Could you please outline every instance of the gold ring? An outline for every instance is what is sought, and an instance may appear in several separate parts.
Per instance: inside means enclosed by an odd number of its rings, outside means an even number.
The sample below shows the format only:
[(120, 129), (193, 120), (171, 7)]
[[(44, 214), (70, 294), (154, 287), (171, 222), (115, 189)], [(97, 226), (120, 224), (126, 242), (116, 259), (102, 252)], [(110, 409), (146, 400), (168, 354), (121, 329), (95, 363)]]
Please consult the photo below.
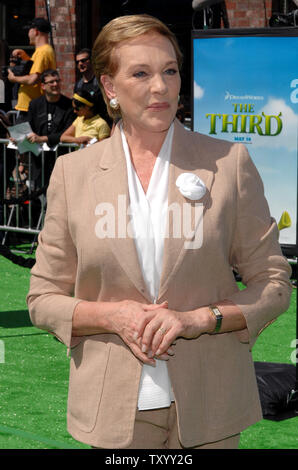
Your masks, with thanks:
[(166, 329), (161, 327), (160, 327), (158, 331), (163, 335), (166, 333)]

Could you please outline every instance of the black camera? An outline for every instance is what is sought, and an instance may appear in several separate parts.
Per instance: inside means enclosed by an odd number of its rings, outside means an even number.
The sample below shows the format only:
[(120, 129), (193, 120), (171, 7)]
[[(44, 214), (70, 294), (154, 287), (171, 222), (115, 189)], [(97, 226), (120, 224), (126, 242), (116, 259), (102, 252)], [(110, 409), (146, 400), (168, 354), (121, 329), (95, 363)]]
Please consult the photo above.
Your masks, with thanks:
[(7, 78), (8, 74), (8, 69), (11, 69), (15, 76), (21, 76), (28, 75), (33, 64), (33, 60), (22, 60), (21, 58), (17, 57), (10, 57), (10, 62), (16, 64), (13, 66), (8, 66), (6, 65), (1, 67), (1, 72), (2, 78)]
[(9, 66), (1, 66), (1, 78), (5, 79), (6, 77), (7, 79), (8, 73)]

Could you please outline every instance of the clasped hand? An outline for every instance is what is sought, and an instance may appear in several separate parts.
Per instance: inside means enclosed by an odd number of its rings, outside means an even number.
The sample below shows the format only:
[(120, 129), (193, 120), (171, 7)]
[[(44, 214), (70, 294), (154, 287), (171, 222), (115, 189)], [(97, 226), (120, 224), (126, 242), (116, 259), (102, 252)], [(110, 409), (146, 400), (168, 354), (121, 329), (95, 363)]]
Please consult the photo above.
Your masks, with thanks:
[(117, 311), (109, 318), (112, 322), (111, 329), (120, 336), (129, 347), (136, 357), (146, 364), (155, 365), (155, 359), (167, 360), (174, 355), (173, 344), (177, 337), (192, 338), (197, 337), (204, 332), (199, 318), (198, 311), (184, 312), (180, 312), (168, 309), (167, 301), (160, 304), (143, 304), (134, 301), (126, 300), (118, 303)]

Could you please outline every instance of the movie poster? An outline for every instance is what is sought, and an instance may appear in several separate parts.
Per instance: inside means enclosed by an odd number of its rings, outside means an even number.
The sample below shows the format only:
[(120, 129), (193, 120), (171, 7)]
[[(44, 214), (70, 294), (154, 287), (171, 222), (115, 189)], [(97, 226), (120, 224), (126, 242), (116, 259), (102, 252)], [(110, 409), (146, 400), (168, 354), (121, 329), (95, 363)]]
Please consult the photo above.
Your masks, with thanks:
[(245, 144), (262, 178), (271, 213), (279, 224), (281, 244), (297, 246), (296, 228), (297, 208), (297, 138), (298, 94), (298, 37), (274, 35), (274, 31), (271, 36), (255, 35), (193, 37), (193, 130), (206, 134), (212, 137)]

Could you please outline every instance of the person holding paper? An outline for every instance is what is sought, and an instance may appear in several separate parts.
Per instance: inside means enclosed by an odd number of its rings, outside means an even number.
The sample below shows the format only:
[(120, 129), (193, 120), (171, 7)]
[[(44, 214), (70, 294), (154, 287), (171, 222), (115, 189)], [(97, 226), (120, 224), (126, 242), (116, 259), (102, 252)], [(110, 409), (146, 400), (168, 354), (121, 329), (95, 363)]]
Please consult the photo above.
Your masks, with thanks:
[(41, 88), (44, 94), (30, 102), (28, 113), (28, 121), (30, 124), (33, 132), (27, 136), (29, 142), (46, 143), (51, 148), (56, 146), (60, 141), (61, 134), (72, 124), (76, 117), (73, 111), (71, 99), (61, 93), (61, 80), (57, 70), (50, 69), (45, 71), (41, 75)]
[[(54, 69), (45, 70), (41, 75), (41, 87), (44, 93), (40, 98), (33, 99), (30, 103), (26, 121), (20, 123), (13, 127), (8, 128), (10, 133), (12, 142), (18, 142), (18, 147), (20, 154), (31, 151), (36, 155), (36, 159), (32, 154), (32, 164), (38, 174), (41, 172), (41, 160), (38, 155), (40, 154), (42, 144), (45, 144), (51, 149), (58, 145), (62, 133), (69, 127), (76, 117), (73, 111), (72, 105), (72, 101), (61, 93), (61, 80), (58, 71)], [(45, 154), (44, 182), (47, 184), (55, 162), (56, 155), (52, 152), (47, 151)], [(23, 155), (19, 157), (23, 162), (28, 160), (27, 155)], [(18, 135), (14, 134), (18, 131)]]
[[(42, 96), (31, 101), (29, 107), (27, 118), (32, 130), (27, 136), (27, 140), (32, 144), (34, 143), (43, 146), (44, 150), (54, 149), (59, 144), (61, 136), (66, 129), (70, 126), (76, 117), (73, 111), (71, 99), (61, 93), (61, 80), (58, 71), (54, 69), (45, 70), (41, 75), (41, 87), (44, 93)], [(46, 150), (44, 162), (44, 180), (47, 185), (56, 159), (56, 153)], [(35, 164), (37, 168), (41, 169), (41, 161), (38, 156), (35, 160)], [(66, 149), (59, 149), (58, 154), (65, 153)]]

